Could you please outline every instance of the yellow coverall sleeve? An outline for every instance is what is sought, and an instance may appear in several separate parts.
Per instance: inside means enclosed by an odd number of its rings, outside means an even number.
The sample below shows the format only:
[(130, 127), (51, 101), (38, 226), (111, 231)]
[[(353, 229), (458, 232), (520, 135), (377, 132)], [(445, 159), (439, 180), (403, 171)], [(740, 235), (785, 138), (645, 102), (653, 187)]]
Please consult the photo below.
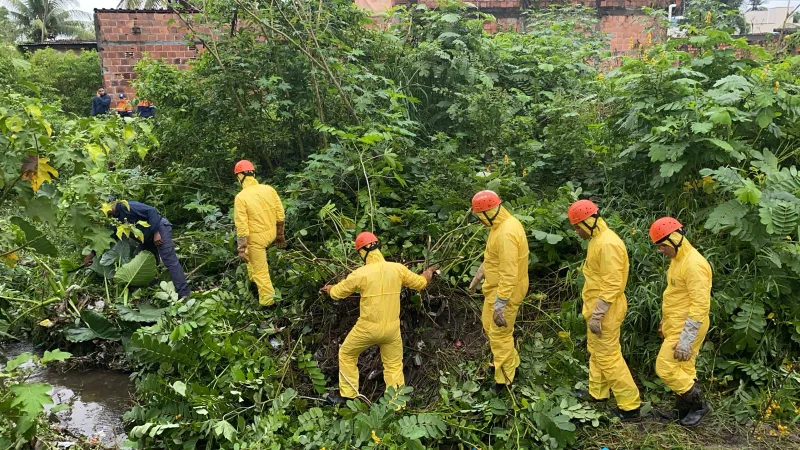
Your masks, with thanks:
[(276, 220), (278, 222), (285, 222), (285, 212), (280, 198), (277, 192), (273, 187), (271, 190), (272, 202), (275, 208)]
[(600, 276), (603, 282), (601, 283), (599, 297), (608, 303), (613, 303), (618, 297), (624, 293), (624, 287), (626, 284), (625, 275), (626, 263), (624, 255), (625, 250), (614, 245), (605, 245), (600, 250), (600, 259), (599, 270)]
[(699, 265), (695, 267), (689, 267), (686, 274), (687, 287), (691, 303), (689, 311), (688, 317), (698, 322), (702, 323), (707, 321), (709, 315), (711, 298), (712, 276), (710, 269), (704, 265)]
[(360, 286), (362, 277), (356, 272), (351, 273), (346, 279), (338, 283), (331, 289), (330, 294), (333, 299), (340, 300), (352, 295)]
[(519, 265), (519, 242), (516, 236), (509, 233), (502, 240), (501, 248), (499, 253), (498, 282), (498, 287), (496, 296), (505, 299), (510, 299), (519, 281), (518, 267)]
[(245, 237), (249, 236), (249, 219), (248, 217), (246, 203), (242, 196), (236, 196), (234, 204), (234, 221), (236, 228), (238, 237)]
[(423, 289), (427, 286), (427, 280), (423, 277), (414, 273), (404, 266), (401, 265), (401, 277), (403, 286), (419, 291)]

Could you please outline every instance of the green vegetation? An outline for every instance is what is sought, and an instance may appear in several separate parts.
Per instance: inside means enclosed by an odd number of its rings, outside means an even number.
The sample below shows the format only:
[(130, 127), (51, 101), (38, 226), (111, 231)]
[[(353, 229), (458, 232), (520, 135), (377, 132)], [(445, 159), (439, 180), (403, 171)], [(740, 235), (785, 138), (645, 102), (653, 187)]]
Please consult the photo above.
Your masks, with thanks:
[[(198, 24), (227, 32), (199, 36), (207, 48), (186, 72), (148, 59), (139, 63), (138, 94), (159, 105), (158, 122), (69, 118), (41, 101), (28, 82), (29, 64), (16, 58), (0, 66), (0, 148), (7, 148), (2, 159), (0, 239), (0, 313), (2, 330), (85, 355), (98, 346), (123, 348), (136, 382), (136, 404), (125, 416), (134, 448), (318, 449), (361, 448), (405, 449), (622, 448), (785, 447), (794, 437), (800, 379), (796, 372), (800, 346), (800, 308), (794, 298), (800, 287), (800, 177), (797, 170), (800, 57), (766, 52), (702, 21), (688, 28), (688, 37), (648, 45), (609, 71), (603, 37), (594, 33), (595, 16), (573, 7), (530, 13), (526, 33), (484, 33), (485, 16), (458, 4), (393, 10), (387, 28), (365, 26), (369, 19), (350, 2), (275, 2), (269, 8), (222, 0), (210, 3)], [(673, 398), (653, 372), (667, 263), (647, 239), (647, 227), (659, 215), (677, 216), (715, 270), (711, 328), (697, 365), (717, 412), (696, 434), (649, 418), (638, 427), (611, 422), (603, 407), (579, 402), (570, 391), (586, 383), (585, 324), (579, 312), (583, 247), (566, 222), (566, 207), (579, 196), (595, 197), (611, 227), (625, 240), (632, 261), (622, 347), (649, 410), (666, 408)], [(359, 265), (351, 240), (363, 228), (381, 236), (384, 255), (418, 270), (428, 261), (444, 272), (426, 292), (404, 296), (402, 320), (407, 388), (384, 393), (375, 352), (361, 355), (364, 400), (336, 409), (324, 405), (320, 394), (335, 388), (338, 346), (359, 314), (355, 301), (334, 302), (320, 296), (317, 289)], [(464, 290), (481, 259), (486, 231), (469, 219), (469, 199), (476, 190), (495, 189), (528, 230), (532, 286), (516, 323), (522, 365), (513, 389), (498, 396), (490, 393), (489, 354), (480, 325), (481, 298)], [(275, 186), (286, 202), (288, 248), (269, 250), (272, 277), (279, 294), (276, 309), (259, 309), (235, 255), (231, 204), (237, 188), (231, 168), (241, 156), (255, 161), (262, 180)], [(154, 205), (176, 225), (176, 242), (195, 294), (181, 301), (170, 283), (149, 284), (158, 270), (147, 255), (133, 256), (128, 240), (111, 246), (100, 205), (110, 193)], [(104, 252), (90, 270), (76, 268), (89, 248)], [(131, 227), (117, 227), (118, 235), (136, 239)], [(229, 32), (233, 14), (247, 24)], [(32, 436), (12, 434), (20, 445)]]
[(8, 0), (10, 16), (19, 28), (23, 37), (31, 42), (42, 42), (65, 36), (83, 38), (88, 37), (87, 14), (81, 11), (70, 9), (78, 6), (78, 2), (74, 0)]

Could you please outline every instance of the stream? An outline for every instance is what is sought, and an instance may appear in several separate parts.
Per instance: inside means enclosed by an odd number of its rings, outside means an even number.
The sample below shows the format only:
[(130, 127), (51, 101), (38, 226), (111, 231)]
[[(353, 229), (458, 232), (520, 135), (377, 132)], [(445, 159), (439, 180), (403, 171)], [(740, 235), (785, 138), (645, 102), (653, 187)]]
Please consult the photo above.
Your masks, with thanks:
[[(99, 442), (109, 447), (119, 446), (125, 439), (122, 416), (130, 407), (133, 385), (125, 373), (101, 370), (73, 371), (62, 373), (52, 368), (45, 368), (36, 371), (29, 380), (49, 384), (53, 387), (50, 394), (55, 404), (70, 404), (71, 408), (54, 414), (63, 429), (75, 435), (98, 438)], [(4, 354), (10, 359), (20, 354), (27, 352), (41, 355), (41, 351), (37, 350), (30, 342), (14, 342), (0, 345)], [(70, 447), (66, 439), (59, 447)]]

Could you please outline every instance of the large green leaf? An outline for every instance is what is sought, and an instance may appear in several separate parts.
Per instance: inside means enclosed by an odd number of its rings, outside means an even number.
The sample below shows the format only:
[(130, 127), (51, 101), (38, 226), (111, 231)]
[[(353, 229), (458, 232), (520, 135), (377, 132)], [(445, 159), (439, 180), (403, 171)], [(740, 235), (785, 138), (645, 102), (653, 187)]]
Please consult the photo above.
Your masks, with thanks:
[(120, 331), (107, 319), (103, 316), (95, 311), (89, 310), (83, 310), (81, 313), (81, 318), (88, 326), (88, 328), (75, 328), (66, 330), (65, 333), (67, 339), (73, 342), (79, 342), (99, 338), (115, 341), (121, 339)]
[(156, 275), (156, 262), (152, 252), (142, 251), (128, 263), (119, 268), (113, 278), (117, 283), (137, 287), (147, 286), (152, 282)]
[(138, 310), (133, 309), (125, 306), (119, 305), (116, 306), (120, 318), (125, 321), (134, 322), (150, 323), (155, 322), (166, 312), (168, 308), (156, 308), (149, 304), (140, 304)]
[(10, 219), (11, 223), (19, 227), (25, 234), (25, 241), (24, 245), (43, 255), (50, 256), (57, 256), (57, 248), (38, 230), (34, 226), (30, 224), (21, 217), (15, 216)]
[(721, 205), (717, 206), (709, 216), (704, 227), (716, 233), (721, 231), (738, 225), (749, 210), (747, 206), (735, 200), (731, 200)]
[(9, 389), (14, 395), (10, 405), (34, 417), (44, 410), (44, 405), (50, 404), (54, 403), (48, 392), (53, 388), (49, 385), (41, 383), (27, 383), (13, 386), (12, 385)]
[(64, 352), (59, 349), (56, 349), (52, 351), (45, 351), (40, 361), (41, 363), (45, 364), (49, 362), (56, 361), (63, 361), (71, 357), (73, 355), (68, 352)]

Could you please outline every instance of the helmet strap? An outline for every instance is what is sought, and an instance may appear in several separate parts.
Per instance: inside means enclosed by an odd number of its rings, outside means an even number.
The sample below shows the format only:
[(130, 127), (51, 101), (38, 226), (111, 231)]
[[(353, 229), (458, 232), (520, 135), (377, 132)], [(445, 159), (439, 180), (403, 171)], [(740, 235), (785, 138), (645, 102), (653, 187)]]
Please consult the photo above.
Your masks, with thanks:
[(599, 214), (596, 213), (592, 215), (591, 214), (590, 218), (595, 218), (594, 223), (590, 226), (587, 221), (588, 221), (588, 218), (580, 222), (589, 230), (589, 235), (592, 236), (594, 232), (598, 225), (599, 218)]
[(482, 213), (486, 219), (490, 226), (490, 227), (494, 225), (494, 221), (497, 217), (498, 216), (502, 206), (502, 202), (496, 207), (496, 211), (494, 215), (490, 218), (486, 212), (487, 211), (483, 211)]
[(683, 229), (678, 230), (674, 231), (680, 234), (680, 239), (676, 244), (672, 239), (672, 232), (666, 237), (657, 243), (660, 244), (665, 242), (669, 242), (670, 246), (672, 246), (676, 253), (677, 254), (684, 241), (685, 237), (685, 233)]
[[(376, 241), (363, 247), (359, 250), (359, 254), (363, 262), (366, 264), (366, 263), (369, 253), (375, 250), (379, 247), (379, 242)], [(363, 256), (361, 252), (361, 251), (363, 250)]]
[(241, 172), (237, 174), (238, 182), (239, 180), (240, 185), (242, 185), (244, 181), (247, 177), (254, 177), (254, 173), (252, 172)]

